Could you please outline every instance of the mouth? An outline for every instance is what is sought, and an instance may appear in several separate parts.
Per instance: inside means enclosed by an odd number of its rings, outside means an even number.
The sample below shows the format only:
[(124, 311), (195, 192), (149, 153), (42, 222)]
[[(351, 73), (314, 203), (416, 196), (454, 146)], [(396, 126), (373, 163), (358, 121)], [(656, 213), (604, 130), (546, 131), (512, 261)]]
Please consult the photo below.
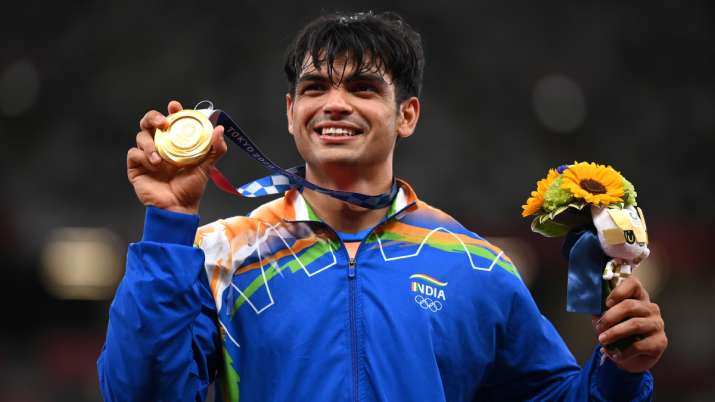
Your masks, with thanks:
[(313, 131), (321, 137), (327, 138), (353, 137), (364, 133), (359, 129), (350, 127), (326, 126), (321, 127), (316, 127)]

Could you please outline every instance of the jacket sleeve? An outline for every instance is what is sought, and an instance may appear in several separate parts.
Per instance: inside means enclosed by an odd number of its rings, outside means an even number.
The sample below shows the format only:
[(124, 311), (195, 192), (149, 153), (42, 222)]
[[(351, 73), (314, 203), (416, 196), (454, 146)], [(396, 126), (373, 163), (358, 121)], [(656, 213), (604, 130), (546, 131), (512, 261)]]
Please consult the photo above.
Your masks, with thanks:
[(513, 295), (502, 345), (497, 355), (491, 383), (495, 385), (479, 394), (487, 400), (532, 401), (649, 401), (654, 387), (651, 373), (632, 374), (622, 370), (608, 359), (602, 360), (598, 345), (588, 360), (581, 368), (554, 327), (539, 311), (527, 288), (522, 283)]
[(109, 320), (105, 343), (97, 363), (101, 391), (105, 402), (136, 401), (205, 401), (208, 385), (213, 381), (217, 365), (219, 338), (215, 308), (203, 267), (204, 255), (202, 250), (192, 246), (198, 223), (198, 216), (175, 213), (150, 207), (147, 211), (142, 241), (129, 245), (125, 274), (110, 307)]

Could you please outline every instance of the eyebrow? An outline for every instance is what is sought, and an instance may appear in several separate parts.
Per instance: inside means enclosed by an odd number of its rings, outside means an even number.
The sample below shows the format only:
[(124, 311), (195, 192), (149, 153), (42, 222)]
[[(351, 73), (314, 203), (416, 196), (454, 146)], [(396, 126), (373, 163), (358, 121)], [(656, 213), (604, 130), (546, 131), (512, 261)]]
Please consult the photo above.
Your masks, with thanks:
[[(349, 76), (342, 79), (340, 83), (345, 83), (347, 84), (355, 82), (363, 81), (367, 81), (385, 85), (388, 85), (388, 82), (381, 76), (376, 74), (368, 73), (360, 73), (356, 74), (352, 74)], [(302, 76), (298, 79), (297, 84), (300, 84), (307, 81), (314, 81), (321, 82), (328, 81), (328, 77), (324, 75), (314, 73), (310, 73)]]
[(326, 81), (329, 79), (328, 78), (319, 74), (305, 74), (298, 78), (297, 84), (308, 81)]

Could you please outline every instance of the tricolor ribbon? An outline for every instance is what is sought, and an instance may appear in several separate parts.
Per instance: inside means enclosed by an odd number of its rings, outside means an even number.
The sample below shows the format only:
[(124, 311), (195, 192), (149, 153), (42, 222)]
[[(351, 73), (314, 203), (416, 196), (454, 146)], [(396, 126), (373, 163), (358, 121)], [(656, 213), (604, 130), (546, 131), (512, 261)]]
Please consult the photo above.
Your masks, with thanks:
[(230, 182), (217, 168), (213, 168), (210, 174), (211, 179), (221, 190), (237, 196), (250, 197), (259, 197), (267, 195), (281, 194), (292, 188), (306, 188), (361, 207), (372, 209), (377, 209), (389, 206), (397, 193), (398, 187), (394, 178), (389, 192), (376, 195), (372, 195), (328, 189), (312, 183), (305, 179), (305, 166), (299, 166), (287, 169), (281, 168), (262, 153), (254, 143), (228, 114), (220, 110), (212, 110), (209, 118), (214, 127), (221, 124), (224, 128), (224, 135), (237, 145), (253, 159), (271, 172), (271, 174), (238, 187), (233, 186)]

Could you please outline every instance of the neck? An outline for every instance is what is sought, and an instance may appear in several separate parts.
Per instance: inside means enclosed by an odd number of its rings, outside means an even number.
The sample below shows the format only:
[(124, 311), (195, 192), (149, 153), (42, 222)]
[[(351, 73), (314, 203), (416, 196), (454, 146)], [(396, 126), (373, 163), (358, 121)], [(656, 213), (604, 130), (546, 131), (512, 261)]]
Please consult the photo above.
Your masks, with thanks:
[[(392, 167), (371, 170), (361, 168), (338, 166), (322, 166), (318, 169), (306, 163), (306, 179), (313, 183), (326, 188), (342, 191), (374, 195), (390, 191), (392, 183)], [(360, 207), (305, 188), (303, 195), (313, 208), (315, 213), (326, 223), (336, 230), (351, 233), (370, 228), (376, 225), (387, 214), (387, 207), (379, 209), (369, 209)]]

